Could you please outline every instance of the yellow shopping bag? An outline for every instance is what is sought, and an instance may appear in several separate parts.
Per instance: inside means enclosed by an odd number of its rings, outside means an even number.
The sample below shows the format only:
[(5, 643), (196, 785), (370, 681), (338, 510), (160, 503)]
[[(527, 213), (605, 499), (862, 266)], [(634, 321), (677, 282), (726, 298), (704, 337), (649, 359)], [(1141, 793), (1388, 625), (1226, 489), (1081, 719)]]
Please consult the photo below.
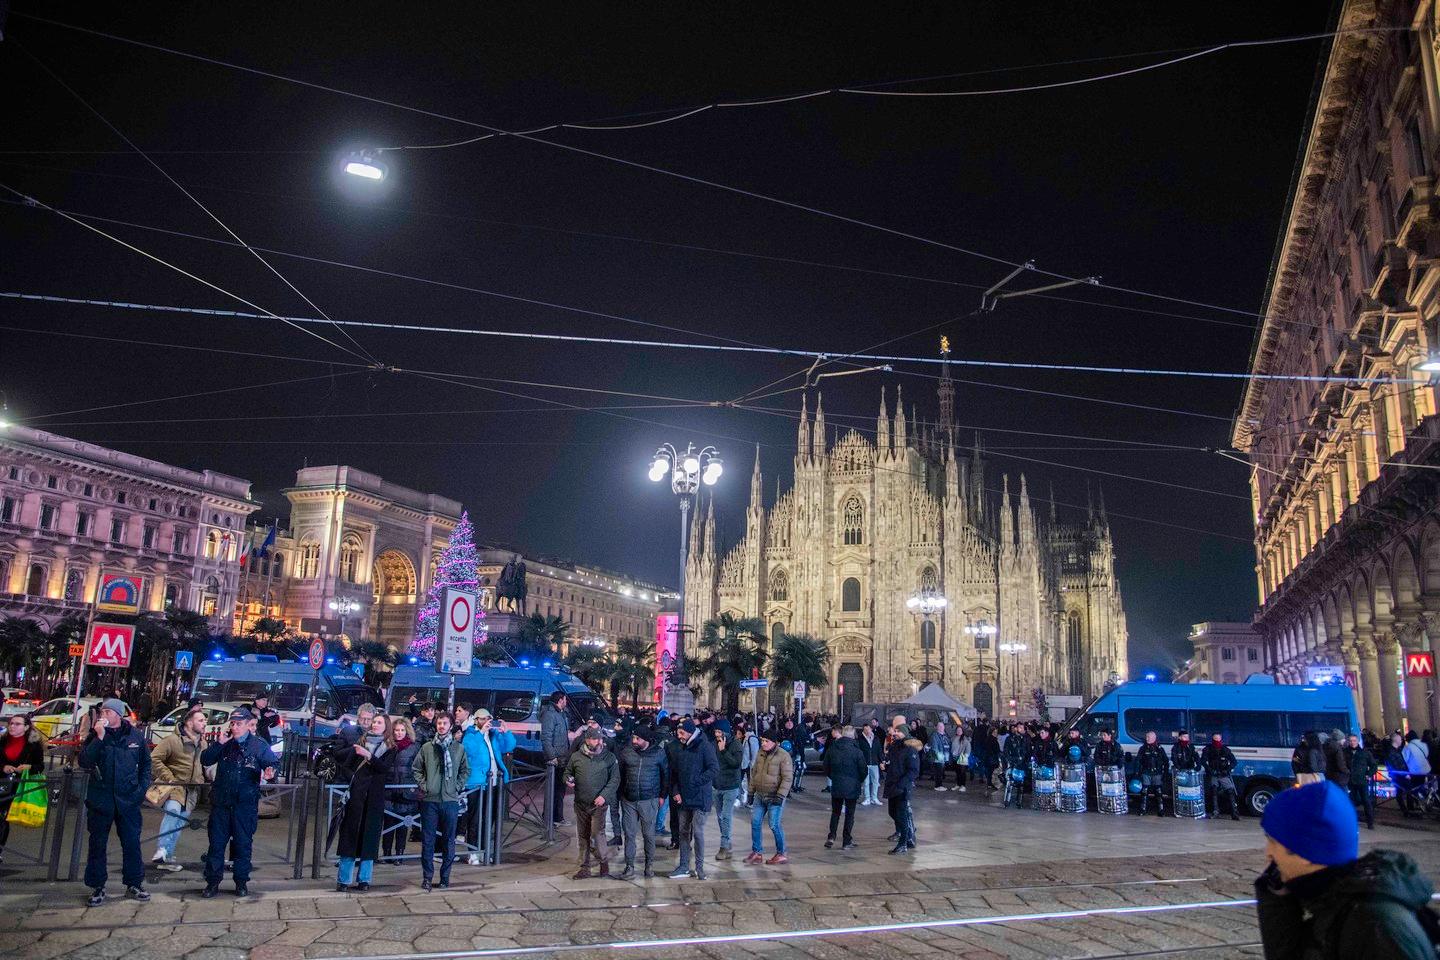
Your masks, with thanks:
[(10, 808), (7, 819), (12, 824), (29, 827), (43, 827), (46, 818), (48, 803), (48, 791), (44, 773), (35, 775), (27, 775), (22, 779)]

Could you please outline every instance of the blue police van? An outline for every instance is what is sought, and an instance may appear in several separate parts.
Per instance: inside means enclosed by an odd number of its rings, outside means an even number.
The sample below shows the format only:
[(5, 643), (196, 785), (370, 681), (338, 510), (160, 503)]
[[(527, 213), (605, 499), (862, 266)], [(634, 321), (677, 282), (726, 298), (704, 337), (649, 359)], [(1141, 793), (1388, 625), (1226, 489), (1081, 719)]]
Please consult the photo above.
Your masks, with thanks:
[(281, 714), (287, 727), (306, 728), (314, 711), (316, 736), (331, 736), (345, 720), (352, 720), (361, 704), (370, 703), (379, 706), (384, 702), (379, 692), (366, 684), (349, 669), (329, 663), (320, 669), (313, 704), (308, 698), (314, 673), (306, 660), (282, 661), (275, 656), (250, 654), (239, 658), (203, 660), (198, 669), (193, 695), (206, 702), (247, 703), (262, 693), (269, 696), (270, 706)]
[[(485, 709), (517, 736), (517, 751), (535, 754), (540, 752), (540, 707), (555, 691), (566, 693), (569, 725), (573, 728), (593, 718), (609, 733), (614, 721), (603, 699), (568, 671), (539, 666), (498, 667), (481, 665), (477, 661), (469, 675), (455, 675), (455, 702), (477, 709)], [(386, 701), (386, 711), (395, 716), (405, 714), (425, 703), (447, 704), (449, 695), (449, 675), (438, 673), (433, 664), (396, 666)]]
[(1177, 684), (1133, 682), (1117, 687), (1095, 700), (1070, 722), (1092, 744), (1102, 729), (1110, 729), (1131, 759), (1149, 731), (1157, 733), (1157, 741), (1168, 749), (1181, 729), (1188, 731), (1197, 750), (1203, 749), (1214, 733), (1219, 732), (1238, 760), (1234, 776), (1243, 808), (1257, 816), (1279, 791), (1295, 783), (1290, 760), (1301, 735), (1309, 731), (1328, 734), (1334, 728), (1349, 734), (1361, 731), (1352, 693), (1345, 685), (1300, 686), (1275, 684), (1267, 675), (1254, 675), (1244, 684)]

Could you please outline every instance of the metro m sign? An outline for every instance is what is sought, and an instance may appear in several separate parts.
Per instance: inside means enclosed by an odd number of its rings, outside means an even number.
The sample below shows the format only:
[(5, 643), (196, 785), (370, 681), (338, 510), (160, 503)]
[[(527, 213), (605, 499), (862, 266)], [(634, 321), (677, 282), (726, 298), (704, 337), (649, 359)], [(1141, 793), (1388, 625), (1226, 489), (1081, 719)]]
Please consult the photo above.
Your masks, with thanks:
[(1435, 675), (1434, 653), (1426, 652), (1405, 652), (1405, 675), (1407, 679), (1411, 678), (1434, 679)]
[(135, 626), (96, 622), (91, 625), (86, 645), (86, 663), (92, 666), (128, 668), (132, 657), (135, 633)]

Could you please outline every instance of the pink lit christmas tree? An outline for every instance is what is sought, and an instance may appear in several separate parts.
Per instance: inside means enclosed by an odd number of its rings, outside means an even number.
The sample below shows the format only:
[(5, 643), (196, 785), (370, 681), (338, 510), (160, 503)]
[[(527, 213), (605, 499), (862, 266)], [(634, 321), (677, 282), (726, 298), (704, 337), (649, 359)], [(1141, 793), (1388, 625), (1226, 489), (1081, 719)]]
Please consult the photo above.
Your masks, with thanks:
[[(424, 663), (434, 663), (438, 638), (439, 616), (444, 590), (448, 587), (454, 587), (473, 593), (478, 593), (478, 552), (474, 542), (474, 531), (467, 512), (463, 513), (435, 567), (426, 602), (417, 615), (417, 623), (415, 636), (409, 647), (409, 655)], [(483, 622), (477, 622), (475, 641), (477, 648), (485, 639)], [(484, 617), (483, 610), (476, 610), (477, 620)]]

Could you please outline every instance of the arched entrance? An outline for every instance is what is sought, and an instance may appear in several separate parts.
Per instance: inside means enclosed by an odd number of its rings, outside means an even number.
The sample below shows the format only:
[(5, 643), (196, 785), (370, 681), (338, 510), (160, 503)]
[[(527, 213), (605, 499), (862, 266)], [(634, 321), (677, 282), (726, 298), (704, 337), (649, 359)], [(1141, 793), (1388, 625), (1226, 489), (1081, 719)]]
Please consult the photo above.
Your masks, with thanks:
[(993, 690), (990, 684), (982, 681), (975, 684), (973, 688), (973, 700), (972, 704), (980, 716), (994, 718), (994, 697)]
[(864, 673), (861, 663), (845, 662), (839, 666), (836, 677), (837, 689), (843, 688), (846, 715), (852, 713), (852, 706), (865, 700)]
[(375, 639), (402, 653), (406, 650), (413, 635), (416, 613), (417, 579), (414, 564), (406, 554), (392, 548), (381, 553), (375, 558), (372, 582), (374, 600), (371, 634)]

